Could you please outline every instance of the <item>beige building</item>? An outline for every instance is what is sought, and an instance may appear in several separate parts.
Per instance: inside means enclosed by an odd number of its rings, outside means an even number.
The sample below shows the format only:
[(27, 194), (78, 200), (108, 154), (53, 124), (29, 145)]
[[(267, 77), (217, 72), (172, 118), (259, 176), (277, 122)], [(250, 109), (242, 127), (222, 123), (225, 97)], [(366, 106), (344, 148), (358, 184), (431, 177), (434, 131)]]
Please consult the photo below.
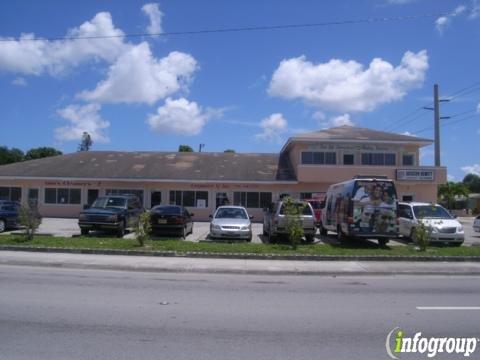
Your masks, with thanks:
[(91, 203), (99, 195), (133, 193), (139, 195), (146, 209), (158, 204), (177, 204), (186, 206), (195, 215), (194, 220), (206, 220), (218, 205), (226, 203), (245, 206), (258, 222), (262, 219), (262, 209), (285, 193), (297, 198), (307, 198), (326, 191), (329, 185), (349, 179), (357, 175), (384, 176), (395, 180), (399, 200), (436, 201), (437, 185), (446, 182), (446, 167), (420, 166), (419, 148), (432, 144), (431, 140), (355, 127), (344, 126), (299, 135), (289, 138), (279, 154), (249, 153), (201, 153), (88, 151), (0, 166), (0, 198), (21, 201), (36, 201), (42, 216), (76, 217), (86, 203)]

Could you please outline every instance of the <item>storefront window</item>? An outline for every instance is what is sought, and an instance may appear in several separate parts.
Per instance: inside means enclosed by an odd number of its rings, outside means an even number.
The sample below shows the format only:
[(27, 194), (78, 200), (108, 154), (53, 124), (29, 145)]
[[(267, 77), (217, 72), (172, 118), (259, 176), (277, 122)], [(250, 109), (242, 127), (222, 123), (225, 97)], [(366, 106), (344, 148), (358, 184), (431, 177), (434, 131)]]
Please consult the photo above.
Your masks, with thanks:
[(301, 153), (301, 160), (302, 164), (308, 164), (321, 165), (325, 164), (328, 165), (332, 165), (336, 164), (336, 153), (334, 152), (315, 152), (305, 151)]
[(21, 188), (19, 187), (0, 187), (0, 200), (3, 200), (16, 201), (20, 202), (21, 198)]
[(238, 206), (242, 206), (248, 208), (263, 208), (267, 207), (271, 204), (272, 200), (272, 192), (234, 192), (234, 205)]
[(81, 204), (81, 189), (75, 188), (69, 189), (71, 188), (45, 188), (45, 204)]
[(170, 205), (176, 205), (188, 207), (198, 207), (202, 208), (204, 207), (208, 207), (208, 191), (175, 191), (171, 190), (169, 194)]
[(396, 157), (394, 153), (362, 153), (361, 159), (362, 161), (362, 165), (366, 165), (387, 166), (395, 166), (396, 164)]

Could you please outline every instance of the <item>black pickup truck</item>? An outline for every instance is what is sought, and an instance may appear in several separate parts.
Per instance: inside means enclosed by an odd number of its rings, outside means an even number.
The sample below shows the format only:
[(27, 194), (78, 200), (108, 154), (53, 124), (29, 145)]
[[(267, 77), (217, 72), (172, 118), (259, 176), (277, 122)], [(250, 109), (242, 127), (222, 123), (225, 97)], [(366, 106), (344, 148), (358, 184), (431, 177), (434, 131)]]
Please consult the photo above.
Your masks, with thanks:
[(111, 196), (105, 196), (97, 198), (91, 206), (83, 210), (79, 216), (79, 225), (82, 235), (88, 235), (90, 230), (101, 230), (114, 231), (118, 237), (123, 237), (127, 228), (132, 220), (138, 220), (139, 216), (144, 210), (138, 197), (131, 195), (113, 195)]

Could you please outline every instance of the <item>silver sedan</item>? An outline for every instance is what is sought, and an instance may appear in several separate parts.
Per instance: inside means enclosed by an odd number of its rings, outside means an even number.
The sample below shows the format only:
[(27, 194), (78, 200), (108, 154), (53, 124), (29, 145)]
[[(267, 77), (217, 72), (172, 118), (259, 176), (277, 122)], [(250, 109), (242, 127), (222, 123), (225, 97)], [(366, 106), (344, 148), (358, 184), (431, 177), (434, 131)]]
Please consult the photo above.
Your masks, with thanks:
[(210, 233), (210, 238), (214, 239), (216, 238), (239, 239), (246, 240), (250, 242), (252, 238), (251, 218), (244, 207), (236, 206), (220, 206), (215, 212), (213, 216), (211, 214)]

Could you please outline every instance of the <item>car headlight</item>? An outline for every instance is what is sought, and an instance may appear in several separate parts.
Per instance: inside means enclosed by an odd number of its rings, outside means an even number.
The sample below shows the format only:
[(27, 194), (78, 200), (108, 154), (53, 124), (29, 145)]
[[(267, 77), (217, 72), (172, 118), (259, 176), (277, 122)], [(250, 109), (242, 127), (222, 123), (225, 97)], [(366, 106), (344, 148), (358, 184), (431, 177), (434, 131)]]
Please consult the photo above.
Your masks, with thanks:
[(432, 227), (434, 226), (430, 227), (430, 231), (433, 233), (438, 233), (438, 228), (436, 227)]
[(221, 230), (221, 227), (219, 225), (213, 224), (211, 225), (211, 229), (216, 230)]
[(117, 222), (118, 220), (118, 216), (116, 215), (111, 215), (108, 217), (108, 221)]
[(248, 226), (243, 226), (242, 225), (241, 230), (245, 231), (250, 230), (250, 227)]
[(465, 231), (464, 230), (463, 226), (458, 226), (457, 228), (457, 232), (461, 233)]

